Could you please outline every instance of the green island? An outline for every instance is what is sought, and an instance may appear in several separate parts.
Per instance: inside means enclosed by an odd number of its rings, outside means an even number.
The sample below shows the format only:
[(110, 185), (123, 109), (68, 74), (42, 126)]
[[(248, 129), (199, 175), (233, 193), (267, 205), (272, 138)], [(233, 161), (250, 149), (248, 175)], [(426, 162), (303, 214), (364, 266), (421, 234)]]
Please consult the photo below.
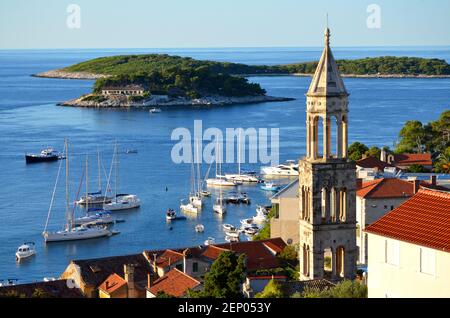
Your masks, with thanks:
[[(179, 105), (192, 104), (193, 100), (203, 105), (245, 103), (290, 100), (290, 99), (266, 96), (266, 92), (258, 83), (250, 83), (246, 77), (253, 75), (299, 75), (308, 76), (314, 73), (318, 62), (310, 62), (281, 65), (250, 65), (235, 63), (197, 60), (192, 58), (159, 54), (149, 54), (145, 55), (126, 55), (97, 58), (61, 69), (50, 71), (34, 75), (40, 77), (79, 79), (96, 79), (92, 93), (62, 104), (70, 106), (105, 106), (109, 107), (145, 105), (149, 102), (153, 105)], [(388, 56), (353, 60), (337, 60), (338, 65), (343, 76), (369, 77), (450, 77), (450, 66), (445, 60), (410, 57), (397, 57)], [(105, 93), (105, 88), (118, 87), (125, 88), (131, 85), (143, 87), (140, 93), (117, 97)], [(156, 102), (152, 96), (170, 96), (169, 100), (162, 102)], [(115, 95), (128, 95), (124, 93)]]

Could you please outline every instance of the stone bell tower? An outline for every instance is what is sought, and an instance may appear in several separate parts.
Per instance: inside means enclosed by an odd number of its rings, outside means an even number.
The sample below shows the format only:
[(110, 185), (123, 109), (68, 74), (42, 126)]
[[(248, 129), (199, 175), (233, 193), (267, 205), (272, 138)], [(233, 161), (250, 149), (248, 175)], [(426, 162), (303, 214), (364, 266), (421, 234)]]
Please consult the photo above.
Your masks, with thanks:
[(330, 48), (330, 31), (327, 27), (325, 34), (325, 47), (307, 94), (307, 119), (306, 123), (307, 133), (307, 153), (305, 158), (299, 162), (300, 234), (300, 250), (299, 254), (300, 262), (300, 279), (305, 280), (320, 278), (338, 279), (343, 278), (352, 279), (356, 272), (357, 247), (356, 242), (356, 175), (355, 164), (347, 159), (348, 137), (348, 100), (349, 96)]

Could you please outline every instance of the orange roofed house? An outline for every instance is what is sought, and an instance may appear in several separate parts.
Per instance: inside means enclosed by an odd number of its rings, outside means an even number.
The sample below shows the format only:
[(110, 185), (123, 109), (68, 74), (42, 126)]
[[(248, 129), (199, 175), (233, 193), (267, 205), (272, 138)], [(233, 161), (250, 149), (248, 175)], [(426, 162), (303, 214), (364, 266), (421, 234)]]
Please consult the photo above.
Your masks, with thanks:
[(382, 298), (386, 297), (401, 298), (450, 297), (450, 193), (425, 189), (421, 189), (418, 193), (397, 208), (387, 214), (366, 229), (369, 244), (368, 255), (368, 292), (370, 298)]
[(147, 298), (153, 298), (157, 297), (160, 292), (173, 297), (177, 297), (177, 298), (186, 296), (187, 292), (190, 290), (196, 290), (201, 286), (201, 282), (188, 275), (181, 271), (176, 268), (174, 268), (166, 274), (155, 281), (154, 282), (151, 275), (149, 275), (147, 290)]

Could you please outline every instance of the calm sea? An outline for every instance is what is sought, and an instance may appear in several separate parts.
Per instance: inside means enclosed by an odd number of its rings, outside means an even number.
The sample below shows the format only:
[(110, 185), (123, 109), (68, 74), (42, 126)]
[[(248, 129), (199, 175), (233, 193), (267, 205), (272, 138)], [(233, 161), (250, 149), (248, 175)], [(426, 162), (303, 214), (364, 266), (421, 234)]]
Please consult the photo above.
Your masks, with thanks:
[[(0, 190), (0, 279), (16, 278), (23, 282), (58, 276), (72, 259), (84, 259), (141, 252), (145, 249), (191, 246), (201, 244), (210, 236), (223, 241), (222, 222), (238, 224), (240, 219), (254, 215), (256, 204), (268, 204), (271, 195), (261, 192), (257, 186), (243, 187), (253, 200), (250, 207), (230, 207), (227, 215), (222, 220), (213, 214), (210, 201), (198, 218), (175, 223), (172, 229), (166, 224), (164, 214), (167, 207), (177, 208), (190, 189), (190, 165), (175, 165), (169, 157), (174, 142), (170, 140), (171, 132), (178, 127), (192, 128), (195, 120), (203, 120), (203, 127), (233, 128), (237, 127), (280, 128), (280, 160), (297, 159), (305, 152), (305, 93), (310, 83), (310, 78), (288, 77), (257, 77), (250, 80), (261, 84), (270, 95), (297, 98), (291, 102), (242, 105), (212, 109), (196, 109), (178, 108), (151, 115), (142, 111), (115, 111), (56, 107), (55, 103), (80, 96), (91, 90), (93, 81), (32, 78), (31, 74), (69, 65), (96, 57), (119, 54), (156, 52), (189, 56), (196, 58), (256, 64), (273, 64), (315, 60), (319, 58), (322, 49), (262, 48), (254, 49), (77, 50), (0, 51), (0, 175), (2, 183)], [(91, 188), (95, 187), (97, 170), (94, 152), (99, 148), (105, 170), (109, 169), (114, 139), (123, 147), (137, 149), (139, 154), (120, 156), (120, 192), (137, 193), (143, 201), (141, 209), (119, 214), (126, 222), (115, 226), (122, 234), (109, 238), (89, 241), (44, 245), (41, 235), (45, 222), (59, 163), (25, 165), (24, 152), (38, 151), (49, 145), (62, 150), (65, 137), (70, 138), (73, 154), (71, 169), (72, 198), (76, 194), (86, 153), (91, 154)], [(436, 119), (442, 111), (450, 108), (450, 79), (344, 79), (350, 94), (350, 141), (361, 141), (371, 145), (392, 146), (405, 120), (416, 119), (425, 122)], [(355, 58), (386, 55), (434, 57), (450, 60), (450, 47), (420, 47), (416, 48), (342, 48), (334, 50), (337, 58)], [(60, 229), (64, 222), (64, 189), (61, 181), (52, 213), (49, 228)], [(36, 257), (20, 264), (15, 263), (15, 250), (23, 241), (36, 241), (38, 253)], [(201, 222), (207, 228), (204, 234), (196, 234), (193, 227)], [(234, 171), (237, 167), (225, 164), (223, 170)], [(259, 164), (243, 166), (259, 171)]]

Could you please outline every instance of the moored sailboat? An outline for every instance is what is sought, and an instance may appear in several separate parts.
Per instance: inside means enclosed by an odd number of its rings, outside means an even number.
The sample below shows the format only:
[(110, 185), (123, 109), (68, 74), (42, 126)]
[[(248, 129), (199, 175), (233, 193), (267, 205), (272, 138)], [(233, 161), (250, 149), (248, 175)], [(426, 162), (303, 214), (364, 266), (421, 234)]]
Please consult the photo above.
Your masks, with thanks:
[(65, 141), (66, 165), (66, 222), (65, 229), (60, 231), (51, 232), (47, 230), (48, 223), (50, 216), (61, 168), (61, 164), (60, 164), (54, 189), (47, 219), (43, 235), (45, 242), (49, 242), (68, 241), (90, 239), (108, 236), (112, 236), (112, 232), (105, 226), (94, 226), (90, 227), (82, 226), (75, 226), (74, 217), (74, 208), (71, 210), (70, 204), (69, 181), (69, 161), (68, 140)]

